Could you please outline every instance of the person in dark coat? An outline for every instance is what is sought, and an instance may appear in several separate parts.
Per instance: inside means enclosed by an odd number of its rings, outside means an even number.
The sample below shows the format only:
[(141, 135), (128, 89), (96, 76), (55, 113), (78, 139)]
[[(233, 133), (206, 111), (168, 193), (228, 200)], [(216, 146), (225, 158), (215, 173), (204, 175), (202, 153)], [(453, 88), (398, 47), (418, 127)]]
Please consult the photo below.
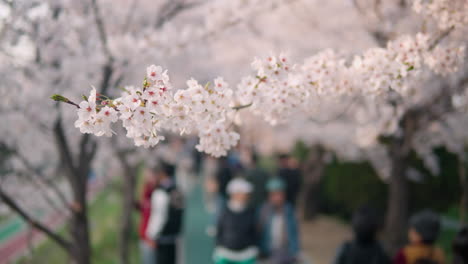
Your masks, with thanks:
[(227, 192), (227, 187), (228, 183), (232, 180), (233, 176), (233, 170), (229, 163), (227, 157), (220, 157), (218, 161), (218, 166), (215, 177), (218, 187), (218, 193), (223, 202), (227, 200), (228, 197)]
[(246, 171), (246, 179), (251, 183), (253, 187), (253, 191), (251, 195), (251, 199), (250, 199), (252, 206), (259, 208), (266, 201), (268, 193), (267, 190), (267, 185), (269, 178), (269, 176), (267, 172), (259, 166), (259, 159), (257, 153), (252, 152), (251, 157), (251, 164), (250, 168)]
[(249, 207), (249, 195), (252, 191), (252, 187), (249, 182), (242, 178), (235, 178), (228, 184), (227, 191), (230, 197), (228, 202), (223, 208), (218, 219), (216, 238), (216, 246), (214, 252), (214, 262), (217, 264), (255, 264), (258, 253), (257, 243), (258, 239), (257, 232), (257, 214), (255, 208)]
[(278, 157), (278, 170), (277, 175), (282, 179), (286, 186), (286, 199), (289, 204), (295, 209), (298, 196), (300, 192), (301, 180), (301, 174), (300, 170), (292, 158), (289, 154), (280, 154)]
[(339, 249), (335, 259), (334, 264), (389, 264), (390, 260), (384, 251), (377, 239), (377, 234), (380, 228), (380, 220), (376, 211), (369, 207), (362, 207), (355, 212), (352, 221), (354, 236), (353, 240), (345, 242)]
[(460, 230), (457, 234), (453, 242), (454, 264), (468, 264), (468, 225), (467, 225), (460, 229)]

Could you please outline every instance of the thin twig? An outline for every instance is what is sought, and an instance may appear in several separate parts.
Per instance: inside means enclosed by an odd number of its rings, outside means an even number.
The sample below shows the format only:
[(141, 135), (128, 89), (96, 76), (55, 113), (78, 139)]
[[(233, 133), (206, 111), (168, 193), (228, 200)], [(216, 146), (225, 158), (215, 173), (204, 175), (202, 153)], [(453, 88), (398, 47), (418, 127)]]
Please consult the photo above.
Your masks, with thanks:
[(432, 50), (446, 37), (454, 30), (454, 26), (453, 26), (448, 29), (440, 32), (438, 36), (436, 36), (436, 37), (430, 45), (429, 48), (429, 50)]

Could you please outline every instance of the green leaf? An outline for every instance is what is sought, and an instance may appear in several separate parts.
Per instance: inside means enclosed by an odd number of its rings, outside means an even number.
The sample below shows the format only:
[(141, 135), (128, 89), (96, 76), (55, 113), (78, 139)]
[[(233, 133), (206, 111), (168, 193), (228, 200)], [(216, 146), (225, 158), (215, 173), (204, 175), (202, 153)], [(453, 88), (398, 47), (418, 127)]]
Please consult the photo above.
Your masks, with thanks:
[(69, 102), (69, 99), (63, 96), (58, 94), (55, 94), (50, 97), (50, 98), (55, 101), (62, 102)]

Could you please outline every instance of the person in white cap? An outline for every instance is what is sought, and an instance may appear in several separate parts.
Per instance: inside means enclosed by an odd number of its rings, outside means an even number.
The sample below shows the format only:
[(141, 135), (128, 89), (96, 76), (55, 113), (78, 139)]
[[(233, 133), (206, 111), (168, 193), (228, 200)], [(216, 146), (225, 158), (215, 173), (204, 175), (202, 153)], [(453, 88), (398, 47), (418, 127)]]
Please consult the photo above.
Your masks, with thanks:
[(258, 240), (257, 221), (257, 217), (255, 208), (249, 207), (249, 196), (253, 189), (252, 185), (243, 178), (235, 178), (228, 183), (227, 190), (229, 196), (229, 200), (226, 205), (221, 211), (217, 226), (216, 247), (214, 253), (214, 260), (216, 264), (255, 264), (258, 252), (257, 244)]

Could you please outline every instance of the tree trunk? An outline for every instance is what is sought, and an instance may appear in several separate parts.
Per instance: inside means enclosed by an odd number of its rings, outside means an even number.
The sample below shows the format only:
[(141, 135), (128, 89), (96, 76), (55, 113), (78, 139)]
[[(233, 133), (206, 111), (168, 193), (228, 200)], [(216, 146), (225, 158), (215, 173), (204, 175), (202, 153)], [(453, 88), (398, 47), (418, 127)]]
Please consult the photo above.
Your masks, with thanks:
[(407, 222), (409, 215), (409, 183), (405, 174), (406, 167), (405, 160), (399, 157), (392, 157), (392, 168), (391, 177), (389, 183), (389, 193), (387, 209), (386, 224), (385, 228), (387, 248), (391, 254), (395, 254), (399, 247), (405, 243), (406, 235)]
[(316, 217), (319, 211), (320, 203), (320, 195), (319, 195), (321, 179), (325, 168), (325, 164), (324, 160), (325, 150), (320, 146), (314, 146), (311, 150), (306, 162), (302, 167), (302, 171), (304, 176), (303, 208), (303, 216), (305, 220), (311, 220)]
[(460, 210), (460, 221), (463, 223), (467, 221), (468, 207), (468, 180), (466, 175), (466, 171), (465, 162), (463, 158), (459, 158), (459, 176), (462, 194), (461, 193)]
[(403, 117), (400, 123), (402, 133), (400, 137), (392, 139), (388, 146), (391, 160), (391, 173), (389, 181), (389, 194), (387, 206), (387, 212), (385, 224), (385, 240), (388, 251), (393, 255), (406, 242), (407, 226), (409, 215), (409, 200), (410, 196), (409, 189), (409, 182), (406, 175), (406, 171), (408, 167), (408, 162), (412, 147), (412, 139), (418, 127), (418, 112), (414, 112), (408, 111)]
[(60, 116), (56, 121), (54, 128), (54, 134), (57, 147), (61, 155), (61, 157), (71, 189), (73, 193), (72, 210), (70, 221), (70, 231), (72, 243), (71, 250), (71, 256), (76, 264), (91, 264), (91, 254), (89, 228), (87, 213), (87, 196), (88, 178), (91, 168), (91, 163), (97, 150), (97, 143), (91, 139), (89, 134), (82, 135), (79, 146), (78, 158), (74, 160), (62, 123)]
[(91, 264), (91, 253), (89, 231), (89, 225), (86, 210), (86, 205), (81, 212), (76, 212), (71, 219), (71, 233), (74, 244), (72, 251), (73, 258), (76, 264)]
[(72, 251), (73, 258), (77, 264), (91, 264), (91, 253), (89, 229), (89, 224), (87, 212), (87, 191), (88, 177), (90, 170), (90, 163), (81, 164), (81, 168), (74, 171), (73, 176), (75, 183), (73, 186), (74, 203), (72, 216), (70, 220), (70, 230), (72, 239), (74, 243)]
[(124, 192), (122, 214), (122, 220), (120, 234), (120, 264), (126, 264), (130, 263), (130, 253), (131, 239), (133, 227), (133, 222), (132, 213), (134, 209), (136, 182), (136, 170), (133, 166), (123, 170), (125, 171), (124, 180), (124, 184), (123, 188)]
[(122, 264), (126, 264), (130, 263), (130, 257), (131, 239), (133, 228), (133, 220), (132, 216), (135, 208), (135, 194), (136, 186), (137, 166), (130, 161), (128, 155), (132, 154), (135, 150), (134, 148), (127, 149), (119, 148), (118, 143), (114, 137), (112, 140), (112, 145), (114, 148), (114, 152), (119, 161), (124, 173), (123, 178), (124, 179), (123, 186), (123, 191), (122, 214), (119, 233), (119, 262)]

